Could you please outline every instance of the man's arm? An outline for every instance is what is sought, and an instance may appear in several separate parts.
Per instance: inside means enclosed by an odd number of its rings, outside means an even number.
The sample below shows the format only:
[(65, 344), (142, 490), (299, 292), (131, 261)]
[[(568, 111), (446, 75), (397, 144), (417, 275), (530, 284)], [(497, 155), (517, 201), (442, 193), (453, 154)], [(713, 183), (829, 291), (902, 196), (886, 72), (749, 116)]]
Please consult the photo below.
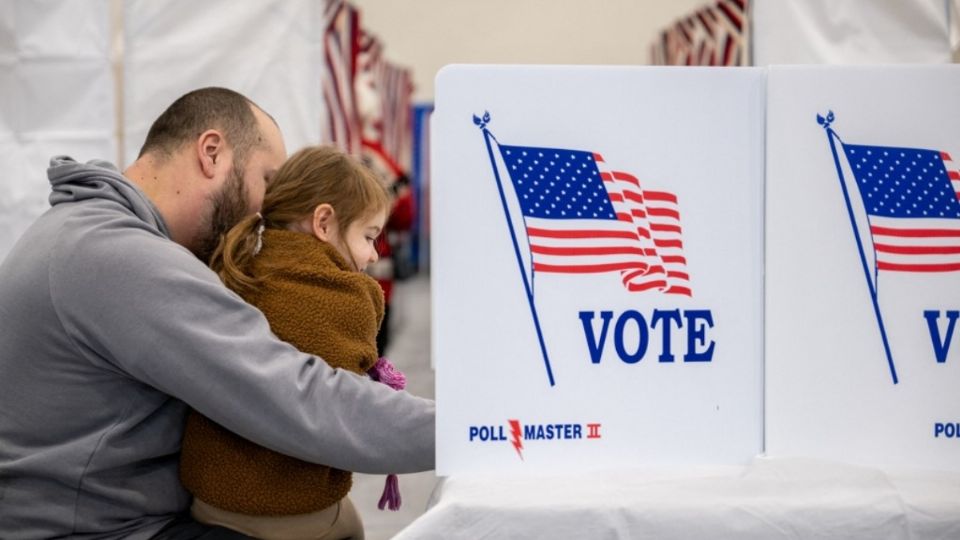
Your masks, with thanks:
[(180, 399), (221, 425), (259, 444), (304, 460), (364, 473), (403, 473), (434, 469), (435, 402), (397, 391), (354, 374), (332, 368), (321, 359), (301, 353), (274, 336), (262, 314), (223, 286), (215, 275), (184, 249), (167, 240), (141, 231), (123, 233), (109, 241), (88, 241), (82, 250), (59, 245), (59, 258), (51, 267), (51, 293), (62, 323), (84, 357), (109, 369), (120, 369), (129, 376)]

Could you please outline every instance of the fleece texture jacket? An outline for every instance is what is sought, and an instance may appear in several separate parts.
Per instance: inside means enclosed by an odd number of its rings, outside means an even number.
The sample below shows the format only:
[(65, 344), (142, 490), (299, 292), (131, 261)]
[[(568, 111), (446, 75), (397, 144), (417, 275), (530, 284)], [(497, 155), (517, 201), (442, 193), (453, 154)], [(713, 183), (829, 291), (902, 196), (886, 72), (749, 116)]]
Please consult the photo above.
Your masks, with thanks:
[[(363, 375), (377, 360), (376, 334), (383, 317), (383, 293), (375, 279), (353, 269), (333, 246), (305, 233), (268, 229), (262, 235), (262, 250), (254, 259), (252, 275), (260, 279), (257, 289), (240, 293), (245, 300), (262, 310), (276, 335), (301, 350), (324, 358), (331, 366)], [(310, 463), (278, 453), (241, 438), (194, 411), (188, 417), (181, 458), (181, 478), (187, 490), (206, 503), (227, 511), (249, 515), (266, 516), (304, 514), (322, 510), (346, 496), (352, 485), (351, 472)]]
[(329, 366), (322, 358), (303, 353), (274, 336), (263, 314), (222, 285), (217, 276), (186, 249), (172, 241), (161, 216), (145, 195), (105, 161), (82, 164), (61, 156), (52, 160), (49, 172), (52, 207), (26, 231), (0, 267), (0, 538), (80, 537), (85, 538), (149, 538), (189, 505), (189, 496), (178, 480), (179, 449), (188, 406), (250, 441), (302, 460), (364, 473), (414, 472), (434, 468), (435, 403)]

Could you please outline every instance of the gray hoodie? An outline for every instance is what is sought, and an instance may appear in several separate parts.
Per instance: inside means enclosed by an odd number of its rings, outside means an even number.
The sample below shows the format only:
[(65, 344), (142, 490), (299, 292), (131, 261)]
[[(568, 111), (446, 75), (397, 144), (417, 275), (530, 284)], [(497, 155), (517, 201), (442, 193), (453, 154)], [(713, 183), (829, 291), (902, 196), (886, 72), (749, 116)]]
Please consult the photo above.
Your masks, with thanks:
[(273, 336), (263, 315), (223, 286), (216, 275), (183, 247), (173, 242), (159, 213), (143, 193), (106, 162), (79, 163), (62, 156), (50, 161), (51, 208), (30, 227), (0, 266), (0, 539), (50, 537), (149, 538), (190, 503), (178, 479), (178, 454), (187, 405), (256, 443), (305, 460), (365, 473), (406, 473), (434, 468), (434, 403), (328, 366), (323, 360), (301, 353)]

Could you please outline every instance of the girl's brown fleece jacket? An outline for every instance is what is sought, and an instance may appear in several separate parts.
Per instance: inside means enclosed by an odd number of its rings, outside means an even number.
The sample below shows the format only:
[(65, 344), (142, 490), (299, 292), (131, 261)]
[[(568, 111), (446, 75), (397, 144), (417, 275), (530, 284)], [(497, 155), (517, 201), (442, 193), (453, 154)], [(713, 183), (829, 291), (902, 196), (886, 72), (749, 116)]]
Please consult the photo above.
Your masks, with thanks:
[[(383, 316), (383, 293), (376, 281), (364, 274), (351, 269), (334, 247), (307, 234), (283, 230), (265, 230), (263, 236), (262, 250), (254, 259), (253, 274), (262, 280), (257, 291), (240, 293), (245, 300), (263, 311), (275, 335), (304, 352), (319, 356), (332, 366), (363, 374), (377, 361), (376, 334)], [(309, 513), (326, 508), (346, 496), (352, 485), (351, 472), (305, 462), (262, 447), (231, 432), (192, 410), (188, 417), (183, 440), (180, 473), (183, 484), (196, 497), (223, 510), (250, 515), (278, 516)]]

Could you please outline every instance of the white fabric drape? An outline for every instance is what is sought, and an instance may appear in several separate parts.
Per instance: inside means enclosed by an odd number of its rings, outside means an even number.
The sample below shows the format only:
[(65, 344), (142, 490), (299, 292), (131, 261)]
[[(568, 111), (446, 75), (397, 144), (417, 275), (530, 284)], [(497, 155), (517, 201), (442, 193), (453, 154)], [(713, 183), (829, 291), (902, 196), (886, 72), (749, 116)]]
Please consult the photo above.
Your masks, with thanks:
[(950, 24), (950, 46), (952, 53), (952, 62), (960, 62), (960, 0), (951, 0), (948, 5)]
[(942, 63), (951, 61), (950, 14), (957, 4), (956, 0), (754, 0), (752, 21), (754, 66), (777, 64), (839, 64)]
[(48, 206), (49, 185), (45, 176), (49, 158), (55, 154), (66, 154), (82, 161), (97, 158), (113, 158), (115, 154), (114, 115), (114, 91), (110, 58), (110, 0), (6, 0), (0, 4), (0, 171), (0, 261), (4, 258), (19, 236)]
[(170, 0), (163, 2), (147, 0), (130, 0), (125, 3), (124, 18), (125, 53), (124, 58), (125, 164), (135, 159), (152, 121), (176, 98), (193, 89), (206, 86), (224, 86), (244, 94), (256, 102), (276, 119), (284, 135), (287, 149), (291, 153), (303, 146), (320, 142), (320, 128), (324, 112), (321, 82), (323, 3), (312, 0), (266, 0), (240, 4), (230, 0)]

